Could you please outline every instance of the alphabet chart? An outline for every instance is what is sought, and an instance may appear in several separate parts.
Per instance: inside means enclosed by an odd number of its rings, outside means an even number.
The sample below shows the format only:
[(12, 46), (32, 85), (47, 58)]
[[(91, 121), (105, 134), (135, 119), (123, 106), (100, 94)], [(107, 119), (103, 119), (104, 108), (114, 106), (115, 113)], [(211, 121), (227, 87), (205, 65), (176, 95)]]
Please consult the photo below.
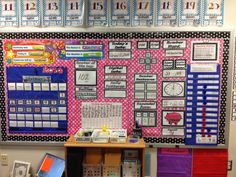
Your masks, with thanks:
[(207, 32), (151, 32), (143, 33), (139, 32), (119, 33), (115, 32), (111, 33), (14, 33), (2, 35), (1, 44), (3, 48), (1, 77), (4, 90), (0, 90), (0, 97), (1, 107), (4, 112), (1, 122), (1, 139), (9, 142), (20, 141), (65, 141), (69, 135), (73, 135), (81, 128), (101, 128), (104, 124), (109, 128), (125, 128), (130, 135), (136, 122), (142, 126), (142, 132), (146, 143), (171, 145), (223, 147), (227, 145), (227, 122), (230, 118), (227, 110), (231, 108), (231, 93), (226, 85), (231, 82), (233, 76), (229, 75), (231, 61), (229, 60), (231, 31)]
[(12, 26), (17, 27), (18, 25), (18, 5), (17, 0), (1, 0), (0, 3), (0, 27), (6, 27), (4, 26), (10, 27)]

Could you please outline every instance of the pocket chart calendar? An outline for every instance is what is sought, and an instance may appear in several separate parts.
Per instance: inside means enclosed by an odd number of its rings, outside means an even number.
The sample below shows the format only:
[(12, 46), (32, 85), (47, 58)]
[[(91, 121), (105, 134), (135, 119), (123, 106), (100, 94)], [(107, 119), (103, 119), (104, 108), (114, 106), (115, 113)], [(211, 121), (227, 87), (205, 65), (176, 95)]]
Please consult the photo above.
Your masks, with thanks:
[(0, 91), (1, 108), (3, 112), (1, 119), (1, 141), (15, 142), (16, 141), (63, 142), (71, 135), (75, 134), (79, 128), (101, 128), (104, 124), (111, 128), (125, 128), (130, 134), (136, 121), (141, 124), (145, 141), (152, 144), (203, 146), (222, 147), (227, 146), (228, 140), (228, 123), (231, 103), (230, 97), (232, 61), (230, 57), (231, 51), (229, 47), (232, 37), (231, 31), (187, 32), (177, 32), (153, 32), (141, 33), (137, 32), (121, 33), (11, 33), (1, 34), (1, 45), (3, 49), (1, 56), (1, 83), (4, 89)]

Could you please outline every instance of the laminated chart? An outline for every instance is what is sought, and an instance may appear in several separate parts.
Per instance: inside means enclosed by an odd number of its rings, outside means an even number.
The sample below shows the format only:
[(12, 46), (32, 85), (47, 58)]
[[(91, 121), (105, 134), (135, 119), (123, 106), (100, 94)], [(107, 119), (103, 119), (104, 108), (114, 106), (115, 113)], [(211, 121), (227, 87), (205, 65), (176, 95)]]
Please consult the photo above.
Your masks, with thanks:
[(0, 91), (1, 107), (4, 113), (1, 120), (1, 141), (18, 141), (63, 142), (71, 135), (75, 134), (80, 128), (100, 128), (105, 125), (109, 128), (127, 129), (128, 134), (132, 133), (135, 124), (140, 124), (145, 142), (149, 144), (173, 146), (177, 145), (186, 146), (200, 146), (223, 147), (228, 145), (227, 123), (229, 119), (228, 110), (232, 102), (229, 87), (232, 79), (230, 73), (231, 59), (229, 61), (231, 33), (226, 31), (222, 32), (181, 32), (115, 33), (7, 33), (2, 35), (1, 45), (3, 49), (2, 58), (2, 82), (4, 90)]

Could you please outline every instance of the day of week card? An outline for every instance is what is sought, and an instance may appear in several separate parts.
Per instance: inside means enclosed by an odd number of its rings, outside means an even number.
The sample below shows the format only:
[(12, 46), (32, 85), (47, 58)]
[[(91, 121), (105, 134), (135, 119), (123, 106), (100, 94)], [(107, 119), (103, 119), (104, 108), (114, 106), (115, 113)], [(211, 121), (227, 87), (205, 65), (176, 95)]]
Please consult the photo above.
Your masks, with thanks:
[(21, 26), (39, 26), (40, 24), (40, 0), (21, 0)]
[(221, 26), (223, 25), (224, 17), (224, 0), (204, 0), (204, 5), (203, 22), (203, 26), (214, 25)]
[(149, 26), (153, 25), (154, 9), (153, 10), (154, 5), (154, 1), (152, 0), (134, 0), (134, 6), (133, 10), (134, 14), (133, 19), (133, 26)]
[(62, 0), (43, 0), (43, 26), (63, 26), (62, 6)]
[(88, 17), (87, 22), (89, 26), (106, 26), (108, 25), (107, 8), (107, 1), (105, 0), (89, 0), (88, 3)]
[(1, 0), (0, 3), (0, 27), (7, 27), (14, 26), (18, 26), (18, 11), (17, 0)]
[(111, 3), (111, 25), (114, 26), (129, 26), (131, 22), (130, 11), (130, 0), (112, 0)]
[(173, 26), (177, 24), (177, 0), (159, 0), (161, 1), (157, 1), (157, 26)]
[(181, 0), (180, 3), (180, 15), (179, 24), (180, 26), (189, 25), (197, 26), (200, 25), (201, 15), (200, 17), (201, 11), (201, 0)]
[(84, 4), (84, 0), (65, 0), (65, 26), (82, 26), (83, 24)]

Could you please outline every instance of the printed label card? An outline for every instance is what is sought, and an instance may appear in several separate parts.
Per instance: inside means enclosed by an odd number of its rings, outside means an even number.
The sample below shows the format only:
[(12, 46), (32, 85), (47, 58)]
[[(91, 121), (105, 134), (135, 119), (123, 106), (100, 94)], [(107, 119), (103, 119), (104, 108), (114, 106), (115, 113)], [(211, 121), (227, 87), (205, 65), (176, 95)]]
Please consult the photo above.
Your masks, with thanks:
[(134, 0), (133, 15), (134, 15), (132, 20), (133, 22), (133, 26), (151, 26), (153, 25), (154, 11), (154, 1), (152, 0)]
[(173, 26), (177, 24), (177, 9), (178, 7), (177, 0), (159, 0), (161, 1), (157, 1), (157, 26)]
[(0, 3), (0, 27), (9, 27), (14, 26), (14, 27), (18, 26), (18, 11), (17, 0), (1, 0)]
[(201, 11), (201, 0), (181, 0), (180, 3), (180, 14), (179, 25), (181, 26), (188, 25), (192, 25), (196, 26), (200, 25), (201, 15), (200, 17)]
[(62, 0), (44, 0), (43, 3), (43, 26), (63, 26), (63, 20), (62, 11), (63, 13), (62, 6)]
[(111, 26), (130, 26), (131, 21), (130, 8), (130, 0), (112, 0), (111, 3)]
[(21, 0), (21, 26), (40, 26), (40, 0)]
[(204, 5), (203, 22), (203, 26), (214, 25), (221, 26), (223, 25), (224, 17), (224, 0), (204, 0)]
[(83, 24), (84, 4), (84, 0), (65, 0), (65, 26), (82, 26)]
[(106, 26), (108, 25), (107, 8), (107, 1), (105, 0), (89, 0), (88, 3), (88, 17), (87, 22), (89, 26)]

